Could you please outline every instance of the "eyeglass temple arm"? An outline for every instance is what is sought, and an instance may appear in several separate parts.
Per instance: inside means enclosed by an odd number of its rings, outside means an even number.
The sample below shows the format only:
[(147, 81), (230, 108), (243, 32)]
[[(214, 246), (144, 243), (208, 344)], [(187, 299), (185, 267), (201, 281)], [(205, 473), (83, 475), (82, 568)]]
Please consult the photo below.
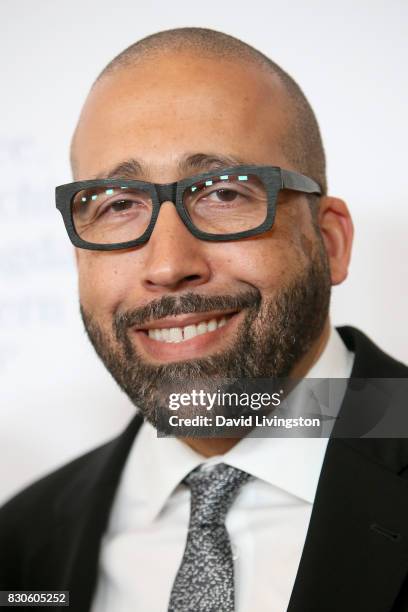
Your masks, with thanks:
[(318, 183), (308, 177), (298, 173), (282, 169), (281, 168), (282, 188), (287, 189), (309, 193), (321, 194), (322, 192), (320, 187)]

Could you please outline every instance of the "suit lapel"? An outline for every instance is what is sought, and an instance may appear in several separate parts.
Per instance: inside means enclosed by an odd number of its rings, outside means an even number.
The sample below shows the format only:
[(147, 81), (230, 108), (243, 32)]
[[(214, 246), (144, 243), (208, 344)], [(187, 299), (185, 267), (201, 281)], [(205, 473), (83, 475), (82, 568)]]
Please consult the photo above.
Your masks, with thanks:
[[(386, 612), (390, 610), (407, 574), (408, 560), (408, 481), (397, 475), (408, 465), (408, 445), (404, 439), (348, 439), (332, 437), (329, 441), (318, 486), (306, 540), (290, 602), (287, 612), (360, 612), (365, 609), (374, 612)], [(362, 334), (352, 328), (339, 328), (339, 332), (350, 349), (355, 351), (355, 360), (351, 378), (407, 377), (408, 369), (385, 355)], [(373, 408), (374, 420), (383, 414), (389, 398), (379, 392), (373, 405), (372, 386), (367, 385), (357, 396), (360, 403)], [(348, 388), (339, 414), (348, 422), (358, 408), (355, 392)]]
[(407, 482), (371, 460), (341, 440), (330, 440), (318, 487), (310, 524), (288, 612), (355, 612), (365, 610), (372, 612), (384, 612), (390, 609), (407, 573), (408, 553), (408, 489)]
[(54, 508), (57, 525), (53, 559), (55, 560), (54, 575), (59, 588), (70, 591), (70, 604), (74, 610), (86, 611), (90, 609), (97, 578), (99, 551), (102, 537), (107, 525), (111, 508), (122, 470), (135, 437), (142, 422), (141, 416), (137, 414), (122, 434), (101, 448), (91, 452), (83, 472), (68, 485), (61, 496), (55, 502)]

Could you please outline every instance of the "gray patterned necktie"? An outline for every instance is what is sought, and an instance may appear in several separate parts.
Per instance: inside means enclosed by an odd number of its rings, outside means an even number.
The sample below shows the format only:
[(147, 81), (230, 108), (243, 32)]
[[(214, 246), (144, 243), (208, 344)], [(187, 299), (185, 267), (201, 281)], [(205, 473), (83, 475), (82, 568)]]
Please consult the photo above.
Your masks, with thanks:
[(233, 560), (229, 537), (225, 525), (225, 517), (241, 486), (251, 478), (250, 474), (222, 463), (209, 470), (194, 469), (183, 481), (191, 489), (191, 507), (188, 534), (183, 558), (172, 588), (168, 612), (234, 612), (234, 593)]

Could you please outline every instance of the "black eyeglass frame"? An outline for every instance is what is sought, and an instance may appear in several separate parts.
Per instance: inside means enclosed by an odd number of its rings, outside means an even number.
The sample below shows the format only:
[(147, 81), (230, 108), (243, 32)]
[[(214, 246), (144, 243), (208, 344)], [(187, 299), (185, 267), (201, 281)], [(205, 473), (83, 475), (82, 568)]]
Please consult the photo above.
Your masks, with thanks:
[[(56, 187), (56, 206), (62, 215), (65, 227), (72, 244), (79, 248), (102, 251), (121, 250), (135, 247), (146, 243), (149, 239), (155, 226), (162, 202), (172, 201), (181, 219), (190, 232), (197, 238), (208, 241), (232, 241), (261, 234), (271, 229), (275, 218), (277, 197), (280, 190), (287, 189), (303, 193), (321, 195), (322, 191), (318, 183), (303, 174), (273, 166), (240, 165), (226, 168), (216, 169), (167, 184), (160, 184), (137, 180), (117, 179), (94, 179), (74, 182), (62, 185)], [(229, 174), (234, 175), (250, 174), (258, 176), (264, 183), (267, 193), (267, 212), (265, 220), (255, 228), (239, 232), (224, 234), (214, 234), (205, 232), (197, 228), (193, 223), (183, 203), (184, 191), (196, 183), (208, 179)], [(139, 238), (125, 242), (103, 244), (91, 243), (81, 238), (76, 231), (72, 214), (72, 202), (74, 195), (80, 191), (106, 185), (111, 188), (116, 186), (141, 189), (150, 193), (152, 200), (152, 216), (149, 224), (144, 233)]]

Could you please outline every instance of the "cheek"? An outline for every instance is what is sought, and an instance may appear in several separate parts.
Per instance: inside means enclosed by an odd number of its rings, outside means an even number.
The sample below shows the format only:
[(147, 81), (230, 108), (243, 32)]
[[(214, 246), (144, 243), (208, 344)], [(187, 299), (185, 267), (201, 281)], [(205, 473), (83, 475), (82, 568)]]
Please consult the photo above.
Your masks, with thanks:
[(124, 298), (129, 289), (129, 283), (136, 278), (134, 270), (125, 264), (126, 256), (122, 254), (103, 252), (82, 251), (77, 258), (80, 300), (83, 307), (100, 321), (104, 319), (111, 320), (111, 316), (117, 306)]
[(224, 278), (232, 279), (257, 288), (265, 294), (274, 292), (296, 276), (299, 270), (305, 266), (306, 258), (302, 243), (304, 239), (301, 235), (297, 236), (282, 229), (277, 232), (274, 227), (270, 232), (256, 237), (235, 242), (220, 244), (219, 251), (213, 247), (212, 258), (214, 270), (223, 270)]

